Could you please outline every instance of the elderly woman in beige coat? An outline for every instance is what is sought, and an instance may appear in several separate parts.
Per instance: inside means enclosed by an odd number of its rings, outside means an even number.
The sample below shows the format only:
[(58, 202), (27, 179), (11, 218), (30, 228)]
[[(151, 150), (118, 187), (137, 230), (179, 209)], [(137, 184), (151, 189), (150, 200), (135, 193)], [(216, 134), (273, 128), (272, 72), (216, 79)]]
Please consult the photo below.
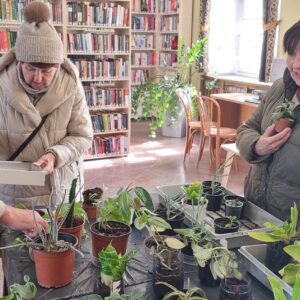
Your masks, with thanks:
[[(63, 44), (54, 27), (49, 23), (50, 13), (47, 6), (41, 2), (33, 2), (25, 8), (24, 15), (25, 21), (20, 27), (17, 38), (15, 48), (1, 58), (0, 63), (0, 160), (8, 160), (11, 156), (40, 123), (43, 117), (47, 116), (46, 120), (32, 140), (21, 153), (14, 160), (33, 162), (44, 169), (47, 173), (45, 186), (41, 187), (33, 186), (24, 186), (0, 185), (0, 199), (13, 206), (20, 202), (29, 207), (33, 205), (48, 205), (50, 196), (54, 191), (56, 195), (62, 195), (65, 189), (70, 187), (72, 181), (78, 174), (78, 168), (76, 163), (82, 155), (85, 149), (91, 147), (93, 134), (91, 122), (82, 86), (74, 66), (68, 60), (63, 58)], [(57, 176), (54, 184), (53, 173), (54, 169)]]

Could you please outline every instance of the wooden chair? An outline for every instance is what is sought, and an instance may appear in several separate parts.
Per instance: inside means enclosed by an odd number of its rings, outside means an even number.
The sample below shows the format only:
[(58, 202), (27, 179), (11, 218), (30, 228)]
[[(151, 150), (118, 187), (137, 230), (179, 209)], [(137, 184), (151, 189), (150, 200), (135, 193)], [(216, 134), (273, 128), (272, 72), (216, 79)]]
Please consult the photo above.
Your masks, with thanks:
[(205, 143), (206, 138), (209, 138), (209, 146), (210, 162), (215, 158), (216, 165), (216, 169), (219, 167), (221, 159), (221, 150), (220, 146), (225, 143), (229, 141), (235, 141), (236, 135), (236, 129), (225, 127), (221, 127), (221, 110), (219, 105), (217, 101), (212, 98), (205, 96), (201, 97), (197, 96), (196, 99), (202, 128), (201, 133), (199, 153), (198, 157), (197, 166), (198, 167), (203, 154)]
[(193, 121), (192, 118), (191, 100), (191, 96), (183, 89), (177, 89), (176, 93), (184, 109), (186, 120), (186, 138), (184, 156), (184, 162), (187, 154), (189, 154), (192, 147), (194, 134), (201, 131), (201, 122), (199, 121)]

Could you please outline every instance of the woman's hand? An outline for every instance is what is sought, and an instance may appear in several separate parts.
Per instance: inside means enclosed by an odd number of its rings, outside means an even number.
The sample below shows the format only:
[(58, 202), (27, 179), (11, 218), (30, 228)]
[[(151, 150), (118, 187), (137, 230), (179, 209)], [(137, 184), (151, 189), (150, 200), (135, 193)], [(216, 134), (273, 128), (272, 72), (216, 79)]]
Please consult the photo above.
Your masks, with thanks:
[(48, 154), (43, 155), (39, 160), (33, 163), (33, 164), (42, 168), (46, 173), (46, 174), (50, 174), (53, 172), (55, 164), (55, 159), (56, 159), (55, 155), (51, 153), (46, 153)]
[(267, 128), (265, 132), (261, 136), (257, 142), (254, 149), (257, 155), (261, 156), (268, 155), (278, 150), (282, 145), (286, 143), (291, 134), (291, 128), (286, 128), (281, 132), (274, 135), (274, 129), (275, 125), (273, 124)]
[(47, 221), (42, 218), (36, 211), (26, 209), (22, 209), (16, 208), (5, 204), (5, 208), (0, 220), (1, 223), (15, 230), (21, 230), (25, 232), (25, 234), (32, 238), (36, 236), (39, 231), (48, 231), (48, 225)]

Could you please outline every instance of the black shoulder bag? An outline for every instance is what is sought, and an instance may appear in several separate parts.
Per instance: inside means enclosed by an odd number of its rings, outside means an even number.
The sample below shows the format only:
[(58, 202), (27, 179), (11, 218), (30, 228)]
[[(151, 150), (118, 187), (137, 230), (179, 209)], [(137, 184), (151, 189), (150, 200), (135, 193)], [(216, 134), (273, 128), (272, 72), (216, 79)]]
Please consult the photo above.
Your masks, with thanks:
[(18, 155), (22, 152), (31, 141), (38, 132), (42, 126), (45, 122), (48, 116), (48, 114), (44, 116), (39, 124), (33, 131), (30, 135), (19, 147), (9, 158), (8, 161), (14, 161)]

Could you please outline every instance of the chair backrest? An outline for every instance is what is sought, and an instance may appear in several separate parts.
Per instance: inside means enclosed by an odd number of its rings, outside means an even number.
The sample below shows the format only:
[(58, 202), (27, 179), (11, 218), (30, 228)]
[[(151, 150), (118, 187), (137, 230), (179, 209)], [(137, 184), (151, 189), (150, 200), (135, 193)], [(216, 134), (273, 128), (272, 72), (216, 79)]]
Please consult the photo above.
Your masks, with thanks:
[(220, 132), (221, 116), (221, 110), (219, 105), (217, 101), (212, 98), (205, 96), (196, 96), (196, 100), (200, 118), (202, 130), (204, 135), (209, 136), (210, 132), (211, 132), (211, 128), (215, 128), (216, 129), (216, 133), (218, 136)]
[(191, 97), (187, 92), (186, 90), (179, 88), (176, 91), (176, 93), (184, 109), (186, 118), (186, 124), (188, 129), (188, 124), (192, 119), (192, 114), (191, 101)]

